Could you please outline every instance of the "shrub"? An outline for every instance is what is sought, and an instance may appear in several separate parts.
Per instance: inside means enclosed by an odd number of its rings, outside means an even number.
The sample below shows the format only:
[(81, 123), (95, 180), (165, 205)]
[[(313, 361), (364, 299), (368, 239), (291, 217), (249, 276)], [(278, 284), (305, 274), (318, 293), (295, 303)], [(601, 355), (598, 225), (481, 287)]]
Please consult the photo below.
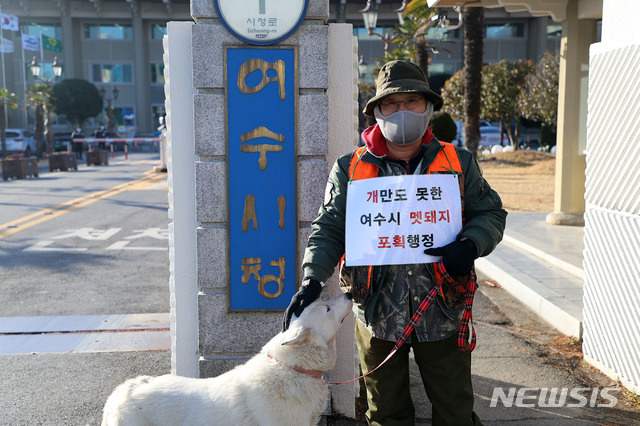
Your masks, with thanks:
[(431, 119), (430, 125), (433, 133), (439, 141), (450, 142), (454, 140), (457, 136), (457, 128), (455, 123), (449, 113), (445, 112), (440, 112), (433, 115)]

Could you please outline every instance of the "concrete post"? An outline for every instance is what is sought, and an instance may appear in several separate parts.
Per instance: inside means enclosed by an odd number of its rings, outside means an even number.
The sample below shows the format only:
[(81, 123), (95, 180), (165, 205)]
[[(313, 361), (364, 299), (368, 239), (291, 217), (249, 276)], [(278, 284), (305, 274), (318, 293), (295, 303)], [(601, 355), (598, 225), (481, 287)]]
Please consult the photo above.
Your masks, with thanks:
[(191, 80), (192, 73), (191, 58), (191, 29), (194, 23), (186, 22), (169, 22), (167, 28), (168, 35), (163, 39), (164, 49), (166, 113), (167, 164), (169, 195), (169, 217), (172, 221), (169, 227), (170, 261), (170, 307), (172, 359), (172, 373), (188, 377), (198, 377), (198, 331), (196, 266), (195, 169), (194, 139), (193, 130), (193, 101), (194, 91)]
[(548, 223), (560, 225), (584, 225), (584, 185), (586, 134), (586, 112), (588, 73), (588, 48), (596, 39), (596, 20), (578, 20), (578, 0), (570, 0), (567, 9), (567, 18), (563, 23), (563, 32), (561, 45), (559, 81), (556, 168), (554, 211), (546, 217)]
[[(172, 329), (175, 357), (173, 367), (178, 374), (191, 375), (194, 363), (198, 377), (216, 376), (249, 359), (281, 328), (282, 310), (270, 311), (265, 310), (229, 311), (230, 254), (229, 229), (228, 159), (226, 110), (225, 51), (228, 47), (253, 47), (233, 37), (221, 23), (211, 0), (191, 0), (191, 12), (196, 24), (191, 26), (189, 41), (182, 39), (184, 28), (180, 25), (177, 44), (173, 43), (173, 30), (179, 27), (170, 25), (168, 34), (169, 84), (171, 97), (167, 103), (168, 118), (170, 199), (174, 223), (170, 229), (175, 248), (171, 255), (175, 265), (175, 274), (172, 268)], [(357, 142), (356, 102), (357, 98), (356, 46), (350, 25), (328, 26), (329, 2), (325, 0), (309, 0), (305, 18), (294, 34), (278, 44), (297, 48), (296, 134), (295, 159), (296, 164), (297, 250), (296, 269), (299, 273), (303, 253), (313, 220), (324, 197), (324, 190), (329, 169), (337, 156), (354, 148)], [(339, 338), (339, 365), (331, 374), (331, 381), (352, 379), (357, 373), (352, 323), (344, 325)], [(172, 89), (177, 83), (184, 84), (184, 75), (175, 76), (176, 61), (187, 60), (185, 52), (189, 46), (192, 72), (188, 93), (194, 93), (190, 109), (177, 111), (176, 97), (185, 99)], [(333, 406), (343, 414), (354, 416), (355, 384), (342, 386), (334, 392)], [(176, 117), (180, 113), (182, 126), (192, 112), (192, 134), (176, 132)], [(194, 242), (192, 247), (178, 246), (178, 238)], [(330, 283), (330, 293), (338, 291), (334, 277)], [(181, 262), (183, 267), (183, 282), (177, 273)], [(178, 193), (185, 190), (184, 198), (178, 203)], [(180, 184), (173, 176), (185, 178)], [(290, 278), (286, 285), (297, 285)], [(197, 339), (187, 334), (196, 331)], [(191, 321), (197, 312), (196, 325)], [(185, 227), (178, 230), (179, 220)], [(194, 275), (190, 276), (192, 259)]]

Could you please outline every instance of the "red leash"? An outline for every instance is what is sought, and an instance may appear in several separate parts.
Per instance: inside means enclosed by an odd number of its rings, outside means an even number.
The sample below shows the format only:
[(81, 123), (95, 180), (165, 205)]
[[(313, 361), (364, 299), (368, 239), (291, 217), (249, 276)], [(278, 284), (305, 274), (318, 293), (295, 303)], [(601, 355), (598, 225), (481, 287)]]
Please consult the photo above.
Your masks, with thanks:
[(402, 334), (388, 355), (378, 366), (366, 373), (360, 376), (350, 380), (342, 382), (331, 382), (328, 384), (337, 385), (344, 384), (353, 382), (369, 375), (377, 370), (389, 360), (400, 348), (413, 331), (416, 325), (426, 310), (434, 300), (443, 283), (454, 285), (458, 290), (463, 292), (465, 296), (465, 307), (458, 335), (458, 345), (461, 351), (472, 352), (476, 345), (476, 334), (472, 324), (471, 325), (472, 334), (469, 342), (469, 328), (472, 321), (472, 308), (473, 300), (477, 285), (475, 272), (472, 270), (469, 278), (467, 282), (466, 288), (454, 280), (446, 271), (441, 260), (436, 263), (436, 269), (441, 276), (441, 280), (436, 280), (436, 284), (423, 300), (405, 328)]

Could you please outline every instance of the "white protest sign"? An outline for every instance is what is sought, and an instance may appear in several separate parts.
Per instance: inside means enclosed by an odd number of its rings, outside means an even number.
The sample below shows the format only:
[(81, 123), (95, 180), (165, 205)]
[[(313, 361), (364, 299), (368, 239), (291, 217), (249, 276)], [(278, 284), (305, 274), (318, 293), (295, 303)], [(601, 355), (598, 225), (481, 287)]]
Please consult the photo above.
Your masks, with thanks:
[(441, 247), (455, 240), (462, 227), (461, 204), (459, 184), (455, 174), (433, 174), (431, 175), (411, 175), (383, 177), (353, 181), (349, 183), (347, 192), (345, 261), (348, 266), (409, 264), (433, 262), (439, 258), (423, 254), (426, 248)]

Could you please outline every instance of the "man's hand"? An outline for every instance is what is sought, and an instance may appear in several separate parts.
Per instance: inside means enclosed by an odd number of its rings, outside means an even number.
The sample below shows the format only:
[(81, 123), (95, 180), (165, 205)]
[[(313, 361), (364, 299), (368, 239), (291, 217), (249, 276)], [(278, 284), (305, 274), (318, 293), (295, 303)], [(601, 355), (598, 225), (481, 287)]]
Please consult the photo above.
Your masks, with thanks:
[(291, 319), (294, 314), (298, 317), (301, 315), (302, 311), (319, 297), (322, 290), (322, 286), (320, 282), (312, 277), (304, 281), (299, 290), (292, 298), (290, 305), (285, 311), (283, 321), (283, 332), (288, 329)]
[(473, 267), (474, 261), (477, 257), (477, 248), (474, 242), (468, 238), (463, 240), (457, 240), (449, 244), (439, 248), (434, 248), (426, 249), (423, 253), (434, 256), (442, 256), (442, 260), (445, 268), (450, 275), (469, 275)]

